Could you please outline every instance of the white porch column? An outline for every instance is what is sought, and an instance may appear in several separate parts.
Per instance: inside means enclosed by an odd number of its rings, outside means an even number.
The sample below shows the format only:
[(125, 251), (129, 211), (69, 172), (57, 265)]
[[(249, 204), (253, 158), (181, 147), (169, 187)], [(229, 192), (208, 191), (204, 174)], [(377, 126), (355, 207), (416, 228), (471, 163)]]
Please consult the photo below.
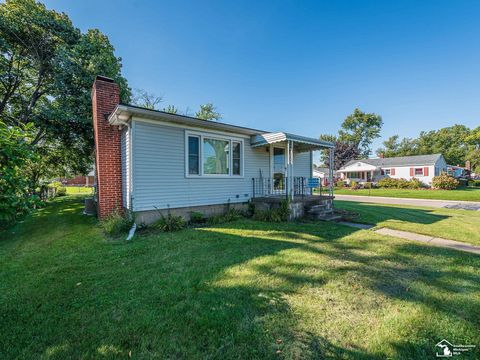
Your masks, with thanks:
[[(330, 148), (329, 151), (329, 195), (332, 196), (333, 196), (333, 192), (334, 186), (333, 182), (334, 178), (334, 148)], [(345, 173), (347, 179), (347, 173)]]
[(288, 142), (287, 140), (287, 180), (286, 184), (288, 191), (288, 197), (293, 200), (294, 196), (294, 184), (293, 175), (294, 177), (293, 170), (293, 143), (290, 139)]

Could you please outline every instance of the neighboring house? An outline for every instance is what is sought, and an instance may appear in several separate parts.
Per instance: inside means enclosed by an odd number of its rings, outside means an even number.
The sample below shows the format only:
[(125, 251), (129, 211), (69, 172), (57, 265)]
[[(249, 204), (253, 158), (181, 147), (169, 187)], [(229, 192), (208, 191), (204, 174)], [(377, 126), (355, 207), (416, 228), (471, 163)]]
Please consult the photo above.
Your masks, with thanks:
[(322, 185), (323, 186), (327, 186), (328, 184), (329, 172), (329, 168), (323, 167), (314, 167), (313, 170), (313, 177), (315, 178), (319, 178)]
[(458, 179), (459, 178), (465, 178), (470, 176), (471, 172), (467, 168), (458, 166), (448, 165), (447, 166), (447, 174)]
[(95, 174), (94, 170), (92, 170), (86, 175), (77, 175), (71, 178), (62, 178), (58, 180), (63, 184), (67, 186), (87, 186), (85, 187), (93, 186), (95, 181)]
[(352, 180), (359, 182), (375, 182), (385, 177), (409, 179), (416, 178), (427, 185), (431, 185), (433, 177), (447, 171), (447, 164), (442, 154), (434, 154), (430, 155), (425, 155), (385, 158), (352, 160), (336, 172), (342, 176), (340, 178), (349, 182)]
[(97, 203), (99, 217), (104, 218), (120, 207), (136, 212), (137, 220), (148, 222), (154, 220), (159, 214), (171, 210), (186, 217), (193, 211), (201, 211), (207, 215), (225, 210), (225, 204), (244, 204), (254, 196), (266, 196), (272, 193), (293, 196), (304, 193), (307, 178), (312, 177), (312, 151), (333, 147), (333, 143), (281, 132), (274, 133), (143, 108), (119, 103), (119, 87), (110, 79), (97, 75), (92, 91), (93, 114), (96, 161)]

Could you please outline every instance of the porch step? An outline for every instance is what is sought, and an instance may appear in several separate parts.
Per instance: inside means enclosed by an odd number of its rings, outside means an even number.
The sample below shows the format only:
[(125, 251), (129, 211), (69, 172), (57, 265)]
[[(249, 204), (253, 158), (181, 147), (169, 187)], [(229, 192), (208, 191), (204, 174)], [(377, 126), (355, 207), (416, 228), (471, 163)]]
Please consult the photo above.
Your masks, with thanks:
[(337, 214), (331, 213), (330, 214), (326, 214), (316, 217), (317, 220), (326, 221), (338, 221), (342, 219), (342, 216)]
[(332, 209), (328, 209), (327, 205), (325, 204), (321, 204), (319, 205), (315, 205), (311, 207), (307, 211), (308, 214), (316, 216), (319, 215), (323, 215), (332, 213), (333, 211)]

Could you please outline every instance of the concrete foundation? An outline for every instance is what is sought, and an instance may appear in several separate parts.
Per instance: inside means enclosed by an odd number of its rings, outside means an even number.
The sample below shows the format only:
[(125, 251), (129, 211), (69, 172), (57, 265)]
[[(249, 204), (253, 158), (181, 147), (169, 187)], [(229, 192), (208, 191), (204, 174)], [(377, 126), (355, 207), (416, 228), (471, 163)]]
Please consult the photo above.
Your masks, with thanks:
[(136, 212), (136, 224), (150, 224), (154, 222), (159, 219), (161, 215), (166, 216), (169, 212), (174, 215), (181, 216), (187, 221), (189, 221), (192, 212), (198, 212), (202, 213), (206, 217), (210, 217), (215, 215), (219, 215), (223, 214), (227, 211), (228, 207), (240, 210), (247, 210), (247, 203), (237, 203), (233, 204), (222, 204), (199, 206), (186, 207), (169, 209), (164, 209), (144, 211)]

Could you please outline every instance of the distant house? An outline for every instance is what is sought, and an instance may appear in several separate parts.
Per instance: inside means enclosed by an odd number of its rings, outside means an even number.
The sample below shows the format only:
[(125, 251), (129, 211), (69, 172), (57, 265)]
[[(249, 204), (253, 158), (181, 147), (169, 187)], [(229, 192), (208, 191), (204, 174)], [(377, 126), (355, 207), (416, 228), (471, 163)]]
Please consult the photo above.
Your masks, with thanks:
[(349, 162), (337, 171), (342, 180), (349, 182), (353, 180), (359, 182), (375, 182), (386, 177), (401, 179), (408, 179), (416, 178), (427, 185), (431, 185), (433, 177), (447, 171), (447, 164), (442, 154), (433, 154), (431, 155), (424, 155), (386, 158), (368, 159), (353, 160)]
[(93, 169), (86, 175), (77, 175), (73, 177), (69, 178), (62, 178), (58, 180), (63, 184), (67, 186), (87, 186), (85, 187), (93, 186), (95, 182), (95, 173)]
[(447, 174), (453, 177), (458, 178), (465, 178), (469, 176), (471, 172), (470, 171), (470, 170), (465, 167), (449, 165), (447, 165)]
[(313, 177), (315, 178), (319, 178), (322, 185), (323, 186), (327, 186), (328, 184), (329, 172), (329, 168), (323, 167), (315, 167), (314, 165), (313, 170)]

